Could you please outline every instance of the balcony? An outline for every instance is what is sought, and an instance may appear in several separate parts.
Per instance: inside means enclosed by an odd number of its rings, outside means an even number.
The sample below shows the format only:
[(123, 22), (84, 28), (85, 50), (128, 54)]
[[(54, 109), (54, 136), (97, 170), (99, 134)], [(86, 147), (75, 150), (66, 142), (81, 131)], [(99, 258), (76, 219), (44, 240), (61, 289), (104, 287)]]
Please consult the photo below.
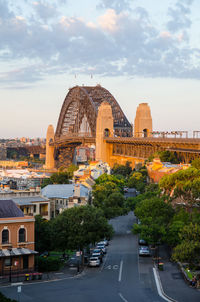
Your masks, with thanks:
[(48, 211), (41, 211), (40, 215), (43, 216), (48, 216), (49, 215)]

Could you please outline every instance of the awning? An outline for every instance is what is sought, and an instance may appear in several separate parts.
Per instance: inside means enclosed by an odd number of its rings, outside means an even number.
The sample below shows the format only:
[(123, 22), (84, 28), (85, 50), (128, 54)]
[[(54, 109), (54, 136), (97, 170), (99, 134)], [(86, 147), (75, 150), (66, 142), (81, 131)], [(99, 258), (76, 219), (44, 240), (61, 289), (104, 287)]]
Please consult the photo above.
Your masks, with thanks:
[(11, 249), (0, 249), (0, 257), (4, 257), (17, 256), (25, 255), (38, 254), (38, 252), (25, 248), (13, 248)]

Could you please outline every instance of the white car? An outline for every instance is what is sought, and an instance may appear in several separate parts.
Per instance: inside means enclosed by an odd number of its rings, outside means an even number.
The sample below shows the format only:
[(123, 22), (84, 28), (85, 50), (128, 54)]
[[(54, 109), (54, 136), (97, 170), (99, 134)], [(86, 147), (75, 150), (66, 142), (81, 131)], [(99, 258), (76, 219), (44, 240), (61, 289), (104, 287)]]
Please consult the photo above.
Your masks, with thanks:
[(100, 259), (97, 257), (92, 256), (89, 260), (88, 266), (97, 267), (101, 266), (100, 265)]
[(139, 256), (150, 256), (151, 255), (150, 250), (148, 246), (140, 246), (139, 249)]
[(103, 254), (106, 254), (107, 252), (107, 250), (104, 244), (102, 244), (98, 243), (97, 246), (97, 248), (103, 251)]

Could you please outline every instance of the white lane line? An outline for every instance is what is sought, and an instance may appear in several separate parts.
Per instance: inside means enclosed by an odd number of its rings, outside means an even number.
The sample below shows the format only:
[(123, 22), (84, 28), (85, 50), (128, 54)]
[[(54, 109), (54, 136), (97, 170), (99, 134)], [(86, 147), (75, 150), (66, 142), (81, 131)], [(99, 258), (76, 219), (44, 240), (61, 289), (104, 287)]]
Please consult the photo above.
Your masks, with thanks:
[(153, 271), (156, 284), (157, 289), (159, 296), (163, 298), (165, 301), (172, 302), (177, 302), (177, 301), (169, 297), (164, 293), (161, 282), (160, 278), (156, 269), (157, 268), (153, 268)]
[(125, 302), (128, 302), (123, 296), (120, 292), (119, 294), (120, 298)]
[(122, 274), (123, 264), (123, 260), (120, 261), (120, 265), (119, 276), (118, 281), (121, 282)]

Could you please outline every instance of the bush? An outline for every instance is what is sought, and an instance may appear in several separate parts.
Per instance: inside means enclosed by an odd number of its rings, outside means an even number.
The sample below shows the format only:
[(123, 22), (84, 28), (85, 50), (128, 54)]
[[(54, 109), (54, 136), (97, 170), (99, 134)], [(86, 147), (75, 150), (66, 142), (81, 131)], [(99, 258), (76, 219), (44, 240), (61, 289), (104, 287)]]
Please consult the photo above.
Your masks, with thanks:
[(0, 292), (0, 301), (3, 302), (18, 302), (15, 300), (13, 300), (6, 297)]
[(41, 257), (36, 258), (38, 259), (38, 270), (41, 272), (52, 271), (56, 271), (60, 269), (62, 265), (61, 259), (53, 257), (49, 256), (51, 257), (45, 257), (47, 258)]

